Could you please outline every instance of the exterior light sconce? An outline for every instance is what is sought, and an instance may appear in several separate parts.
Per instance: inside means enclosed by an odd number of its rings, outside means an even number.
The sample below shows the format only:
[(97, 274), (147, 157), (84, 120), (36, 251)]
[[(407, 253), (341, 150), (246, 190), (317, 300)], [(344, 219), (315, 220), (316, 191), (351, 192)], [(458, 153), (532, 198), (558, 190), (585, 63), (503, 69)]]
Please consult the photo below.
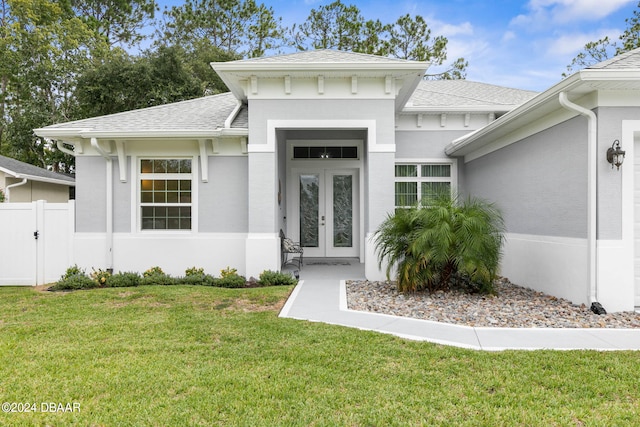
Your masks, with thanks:
[(612, 169), (614, 165), (619, 170), (624, 160), (625, 156), (625, 151), (621, 149), (619, 140), (615, 140), (612, 145), (607, 151), (607, 161), (612, 164)]

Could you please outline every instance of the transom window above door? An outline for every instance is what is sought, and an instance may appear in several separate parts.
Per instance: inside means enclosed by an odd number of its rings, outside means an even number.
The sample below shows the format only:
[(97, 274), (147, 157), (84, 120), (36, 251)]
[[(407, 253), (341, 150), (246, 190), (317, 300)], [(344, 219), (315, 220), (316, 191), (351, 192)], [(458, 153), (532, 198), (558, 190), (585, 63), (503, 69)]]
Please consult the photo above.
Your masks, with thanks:
[(293, 146), (293, 159), (358, 159), (358, 146)]

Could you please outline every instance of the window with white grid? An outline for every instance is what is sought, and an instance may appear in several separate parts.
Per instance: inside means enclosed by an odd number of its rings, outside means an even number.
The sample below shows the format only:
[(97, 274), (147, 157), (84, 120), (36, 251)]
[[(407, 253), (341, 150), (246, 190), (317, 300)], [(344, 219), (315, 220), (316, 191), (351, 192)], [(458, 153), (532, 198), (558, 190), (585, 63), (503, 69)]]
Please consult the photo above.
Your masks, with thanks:
[(192, 159), (140, 159), (140, 222), (142, 230), (192, 230), (192, 188), (193, 184)]
[(423, 204), (428, 203), (428, 200), (440, 194), (446, 193), (451, 194), (452, 189), (453, 167), (452, 163), (397, 163), (395, 166), (395, 206), (398, 208), (415, 206), (419, 201)]

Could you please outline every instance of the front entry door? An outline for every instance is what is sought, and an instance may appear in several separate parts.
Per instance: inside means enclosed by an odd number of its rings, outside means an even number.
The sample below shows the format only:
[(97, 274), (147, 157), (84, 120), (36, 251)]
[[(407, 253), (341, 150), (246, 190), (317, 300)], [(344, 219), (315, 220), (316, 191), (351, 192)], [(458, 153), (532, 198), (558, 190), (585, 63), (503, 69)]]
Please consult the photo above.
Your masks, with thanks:
[(359, 234), (358, 192), (359, 186), (357, 169), (319, 169), (297, 173), (299, 217), (298, 225), (299, 229), (300, 243), (304, 248), (305, 257), (357, 257), (359, 253)]

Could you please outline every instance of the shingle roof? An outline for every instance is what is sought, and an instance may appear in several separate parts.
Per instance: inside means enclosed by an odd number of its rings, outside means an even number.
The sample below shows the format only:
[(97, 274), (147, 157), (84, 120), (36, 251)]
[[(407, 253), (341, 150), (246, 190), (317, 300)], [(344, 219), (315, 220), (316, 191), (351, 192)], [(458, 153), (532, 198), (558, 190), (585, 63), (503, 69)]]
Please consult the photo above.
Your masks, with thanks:
[(587, 69), (640, 69), (640, 48), (632, 50), (591, 66), (587, 67)]
[(72, 185), (75, 183), (75, 179), (71, 177), (44, 169), (30, 164), (19, 161), (18, 160), (0, 155), (0, 169), (2, 169), (20, 177), (28, 176), (35, 180), (42, 178), (45, 180), (51, 180), (64, 181)]
[(406, 60), (352, 52), (327, 49), (321, 49), (274, 56), (256, 58), (234, 61), (230, 63), (246, 64), (259, 63), (350, 63), (358, 62), (381, 63), (408, 63), (415, 62)]
[(525, 102), (535, 96), (537, 92), (509, 88), (483, 83), (464, 80), (437, 80), (433, 81), (421, 81), (419, 85), (411, 97), (407, 105), (409, 107), (431, 109), (440, 109), (444, 111), (448, 108), (478, 108), (485, 107), (499, 109), (510, 109)]
[[(95, 131), (156, 131), (187, 130), (213, 130), (224, 127), (225, 121), (237, 106), (237, 101), (231, 92), (189, 100), (98, 117), (75, 121), (52, 125), (42, 129), (83, 129)], [(236, 119), (231, 127), (246, 125), (246, 121)]]

